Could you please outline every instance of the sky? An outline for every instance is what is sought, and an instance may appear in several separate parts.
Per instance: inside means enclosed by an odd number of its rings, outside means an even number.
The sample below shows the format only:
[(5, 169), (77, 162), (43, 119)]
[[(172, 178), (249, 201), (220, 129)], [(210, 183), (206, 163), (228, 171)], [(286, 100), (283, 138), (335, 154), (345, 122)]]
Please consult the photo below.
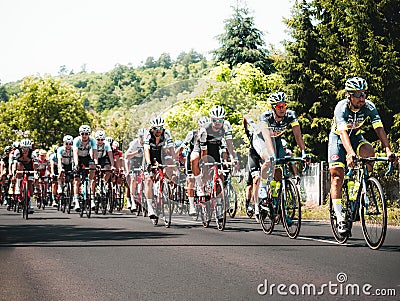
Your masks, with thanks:
[[(68, 71), (81, 72), (84, 66), (87, 72), (106, 72), (112, 70), (116, 64), (139, 66), (151, 55), (157, 60), (162, 53), (169, 53), (174, 61), (180, 52), (188, 52), (192, 49), (211, 59), (210, 51), (218, 48), (220, 45), (216, 37), (224, 32), (224, 21), (232, 16), (237, 0), (0, 0), (0, 80), (2, 84), (19, 80), (28, 75), (42, 76), (46, 74), (57, 75), (61, 66), (65, 66)], [(281, 41), (288, 38), (283, 18), (289, 18), (293, 0), (246, 0), (250, 13), (254, 18), (254, 26), (262, 32), (266, 44), (282, 49)]]

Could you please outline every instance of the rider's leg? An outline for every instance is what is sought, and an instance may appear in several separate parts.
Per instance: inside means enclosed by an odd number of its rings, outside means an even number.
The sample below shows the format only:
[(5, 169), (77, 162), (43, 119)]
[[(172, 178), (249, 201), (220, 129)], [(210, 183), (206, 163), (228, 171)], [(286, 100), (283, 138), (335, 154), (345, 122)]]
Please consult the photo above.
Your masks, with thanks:
[(153, 185), (153, 181), (150, 174), (146, 176), (145, 183), (145, 195), (148, 207), (148, 214), (151, 219), (155, 218), (155, 213), (153, 207), (153, 190), (152, 192)]

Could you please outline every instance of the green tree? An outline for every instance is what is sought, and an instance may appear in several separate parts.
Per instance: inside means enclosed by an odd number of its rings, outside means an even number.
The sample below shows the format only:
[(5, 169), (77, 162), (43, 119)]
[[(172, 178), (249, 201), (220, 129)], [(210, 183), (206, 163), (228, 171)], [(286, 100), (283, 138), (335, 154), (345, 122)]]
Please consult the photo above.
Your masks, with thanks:
[(264, 73), (269, 74), (274, 70), (268, 51), (264, 47), (265, 43), (262, 37), (262, 32), (254, 27), (254, 18), (250, 16), (247, 7), (239, 7), (239, 3), (237, 7), (233, 7), (234, 12), (230, 19), (225, 20), (225, 32), (217, 37), (221, 45), (221, 47), (213, 51), (215, 60), (218, 62), (227, 62), (231, 68), (241, 63), (252, 63), (255, 67), (259, 67)]
[(4, 136), (1, 141), (3, 144), (7, 144), (11, 141), (22, 138), (15, 136), (14, 132), (19, 131), (29, 131), (29, 137), (35, 142), (36, 146), (45, 148), (56, 144), (60, 144), (64, 135), (69, 134), (73, 136), (77, 134), (79, 126), (84, 123), (90, 123), (91, 119), (82, 104), (83, 99), (75, 88), (69, 85), (63, 84), (60, 79), (54, 79), (48, 76), (44, 78), (39, 78), (29, 77), (25, 78), (21, 84), (21, 93), (11, 97), (9, 102), (4, 104), (1, 111), (0, 116), (1, 131)]
[(159, 66), (168, 69), (172, 66), (172, 60), (170, 54), (166, 53), (162, 53), (159, 58), (157, 64)]

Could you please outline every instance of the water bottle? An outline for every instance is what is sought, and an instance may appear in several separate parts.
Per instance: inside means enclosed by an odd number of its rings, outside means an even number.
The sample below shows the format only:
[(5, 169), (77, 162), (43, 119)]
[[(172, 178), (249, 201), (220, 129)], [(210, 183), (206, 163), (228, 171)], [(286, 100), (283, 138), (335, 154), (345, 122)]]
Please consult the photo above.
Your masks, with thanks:
[(272, 195), (272, 197), (278, 197), (278, 194), (281, 184), (279, 181), (272, 180), (270, 184)]
[(360, 186), (359, 183), (351, 180), (349, 180), (347, 186), (348, 186), (349, 200), (353, 201), (356, 200), (357, 195), (359, 187)]
[(267, 187), (266, 183), (261, 183), (259, 189), (258, 195), (259, 199), (266, 199), (268, 196)]

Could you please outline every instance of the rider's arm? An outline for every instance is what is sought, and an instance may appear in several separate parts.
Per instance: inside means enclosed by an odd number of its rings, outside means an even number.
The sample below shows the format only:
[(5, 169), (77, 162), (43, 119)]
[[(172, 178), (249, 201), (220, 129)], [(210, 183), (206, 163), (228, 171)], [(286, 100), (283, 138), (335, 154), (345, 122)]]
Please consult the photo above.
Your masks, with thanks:
[(305, 144), (302, 135), (300, 127), (300, 125), (296, 124), (298, 125), (293, 126), (292, 128), (296, 142), (302, 152), (305, 151)]
[(383, 146), (386, 152), (388, 157), (392, 154), (392, 151), (390, 147), (390, 144), (385, 131), (383, 127), (378, 127), (374, 129)]
[(108, 150), (107, 152), (107, 156), (108, 155), (111, 166), (113, 169), (115, 166), (114, 161), (113, 154), (111, 150)]

